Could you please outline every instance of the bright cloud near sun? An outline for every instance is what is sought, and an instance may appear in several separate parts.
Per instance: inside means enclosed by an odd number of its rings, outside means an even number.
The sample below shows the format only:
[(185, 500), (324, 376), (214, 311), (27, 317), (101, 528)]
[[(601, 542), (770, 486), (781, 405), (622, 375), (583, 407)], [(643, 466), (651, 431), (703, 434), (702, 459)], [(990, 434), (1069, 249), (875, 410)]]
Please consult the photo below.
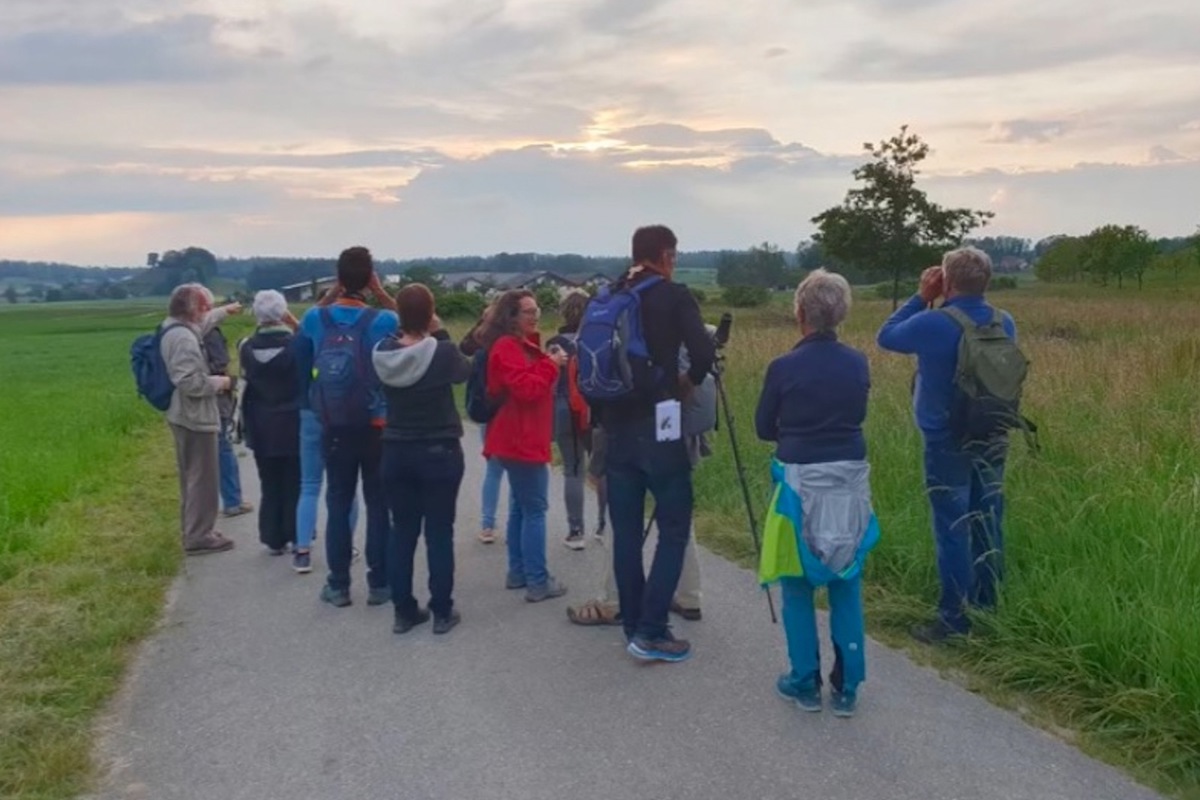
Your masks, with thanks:
[(907, 123), (935, 148), (924, 177), (933, 199), (996, 211), (990, 231), (1035, 237), (1113, 222), (1141, 224), (1160, 236), (1190, 233), (1200, 218), (1200, 6), (1191, 0), (1145, 0), (1135, 5), (1109, 0), (1016, 0), (1002, 5), (929, 0), (463, 0), (356, 0), (3, 0), (0, 14), (0, 257), (135, 265), (147, 251), (198, 243), (222, 254), (318, 255), (363, 242), (385, 257), (526, 251), (621, 253), (634, 226), (656, 220), (676, 227), (685, 249), (739, 247), (766, 240), (790, 248), (813, 232), (809, 218), (843, 197), (865, 141), (877, 141)]

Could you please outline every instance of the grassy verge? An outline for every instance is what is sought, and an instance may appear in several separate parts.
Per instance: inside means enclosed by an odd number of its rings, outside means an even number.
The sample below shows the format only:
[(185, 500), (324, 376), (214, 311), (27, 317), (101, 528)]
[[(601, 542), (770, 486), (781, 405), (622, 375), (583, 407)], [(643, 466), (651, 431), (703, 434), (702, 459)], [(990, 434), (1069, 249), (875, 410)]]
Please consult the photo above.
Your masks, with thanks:
[(29, 800), (73, 797), (85, 789), (91, 773), (93, 721), (117, 688), (135, 644), (153, 628), (161, 611), (164, 593), (179, 565), (174, 460), (166, 430), (154, 427), (152, 434), (126, 440), (114, 455), (99, 488), (58, 505), (31, 532), (36, 543), (11, 554), (7, 580), (0, 584), (0, 797)]

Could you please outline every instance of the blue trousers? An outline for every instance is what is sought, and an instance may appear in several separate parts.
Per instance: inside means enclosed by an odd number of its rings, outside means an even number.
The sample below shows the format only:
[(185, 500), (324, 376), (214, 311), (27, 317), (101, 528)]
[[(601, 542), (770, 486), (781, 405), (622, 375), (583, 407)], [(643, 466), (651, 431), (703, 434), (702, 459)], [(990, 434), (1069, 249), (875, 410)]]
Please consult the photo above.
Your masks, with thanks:
[[(296, 547), (300, 550), (309, 550), (317, 528), (318, 509), (325, 471), (322, 425), (315, 413), (307, 408), (300, 411), (300, 494), (296, 514)], [(357, 494), (350, 505), (349, 527), (352, 533), (356, 529), (359, 508)]]
[(323, 431), (323, 454), (326, 468), (327, 486), (326, 496), (327, 518), (326, 559), (329, 571), (328, 584), (332, 589), (345, 591), (349, 589), (351, 581), (349, 569), (352, 558), (351, 512), (360, 476), (367, 517), (365, 552), (368, 571), (367, 581), (370, 588), (379, 589), (389, 586), (387, 571), (387, 545), (389, 530), (388, 509), (384, 495), (381, 474), (381, 431), (372, 427)]
[[(834, 689), (853, 693), (866, 676), (864, 620), (860, 576), (850, 580), (835, 580), (827, 585), (834, 659), (830, 682)], [(814, 601), (814, 587), (804, 578), (782, 578), (782, 616), (793, 680), (797, 686), (822, 686), (818, 633)]]
[(546, 515), (548, 507), (549, 465), (541, 463), (523, 462), (505, 459), (500, 461), (508, 477), (511, 491), (506, 536), (509, 577), (513, 579), (524, 578), (527, 586), (532, 588), (545, 586), (550, 578), (546, 561)]
[[(482, 486), (481, 528), (485, 530), (494, 530), (496, 526), (496, 517), (501, 485), (504, 475), (504, 467), (498, 458), (493, 457), (485, 460), (485, 474)], [(481, 425), (480, 430), (482, 439), (486, 440), (486, 425)]]
[(219, 483), (222, 505), (225, 510), (230, 510), (236, 508), (242, 504), (242, 495), (240, 481), (239, 463), (231, 441), (232, 419), (222, 419), (218, 443)]
[(963, 634), (970, 628), (967, 612), (971, 608), (992, 609), (997, 602), (997, 587), (1003, 576), (1003, 538), (1002, 525), (1004, 508), (1003, 485), (1007, 443), (977, 444), (963, 448), (946, 441), (927, 440), (925, 455), (926, 486), (930, 500), (941, 590), (939, 614), (945, 626)]

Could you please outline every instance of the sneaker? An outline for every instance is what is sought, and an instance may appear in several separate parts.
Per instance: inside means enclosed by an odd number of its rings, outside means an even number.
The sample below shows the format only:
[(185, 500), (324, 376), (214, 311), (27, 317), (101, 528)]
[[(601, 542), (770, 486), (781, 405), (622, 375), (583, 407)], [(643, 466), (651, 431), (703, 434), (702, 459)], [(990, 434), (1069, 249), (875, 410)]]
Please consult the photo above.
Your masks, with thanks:
[(505, 588), (509, 590), (516, 590), (526, 588), (527, 584), (524, 576), (513, 573), (508, 573), (506, 579)]
[(222, 513), (223, 517), (230, 518), (240, 516), (251, 512), (255, 509), (251, 503), (243, 502), (235, 506), (224, 510)]
[(779, 696), (794, 703), (802, 710), (810, 712), (820, 712), (822, 708), (821, 688), (811, 681), (801, 682), (795, 680), (790, 672), (779, 675), (776, 684), (776, 691)]
[(567, 586), (553, 577), (549, 577), (546, 583), (540, 586), (532, 587), (528, 587), (525, 596), (525, 600), (532, 603), (560, 597), (567, 593)]
[(196, 546), (185, 548), (185, 554), (188, 556), (198, 556), (225, 552), (233, 549), (235, 545), (233, 541), (223, 536), (214, 533)]
[(414, 615), (410, 616), (408, 615), (396, 614), (393, 627), (393, 634), (403, 634), (408, 632), (416, 626), (429, 621), (431, 614), (427, 609), (422, 609), (418, 608)]
[(352, 601), (347, 590), (337, 590), (327, 584), (322, 589), (320, 593), (320, 600), (337, 608), (342, 608), (350, 606)]
[(606, 529), (606, 524), (605, 520), (601, 519), (594, 530), (592, 536), (596, 539), (601, 539), (604, 537)]
[(452, 609), (448, 615), (444, 616), (434, 614), (433, 629), (433, 633), (436, 635), (446, 634), (458, 624), (461, 620), (461, 615), (456, 609)]
[(496, 542), (497, 538), (495, 531), (490, 528), (483, 528), (478, 535), (478, 540), (484, 544), (493, 544)]
[(834, 690), (831, 694), (831, 706), (833, 714), (837, 717), (842, 718), (848, 718), (853, 717), (856, 709), (856, 693), (853, 691), (840, 691)]
[(932, 622), (916, 626), (910, 630), (910, 634), (917, 641), (929, 645), (937, 645), (951, 640), (960, 639), (965, 636), (965, 632), (961, 632), (951, 628), (940, 618)]
[(267, 553), (272, 556), (281, 556), (285, 554), (287, 548), (273, 548), (267, 547)]
[(674, 638), (669, 631), (659, 638), (651, 639), (636, 635), (631, 639), (627, 647), (627, 652), (634, 657), (646, 661), (661, 661), (671, 663), (677, 663), (688, 659), (691, 654), (690, 643), (686, 640)]
[(299, 574), (306, 574), (311, 573), (312, 569), (311, 560), (311, 553), (306, 551), (302, 552), (297, 551), (293, 556), (292, 569)]
[(670, 607), (670, 611), (688, 621), (700, 621), (702, 617), (701, 609), (697, 608), (684, 608), (677, 602), (673, 601)]
[(383, 605), (392, 601), (392, 593), (389, 587), (373, 587), (369, 589), (367, 604), (370, 606), (376, 606)]
[(361, 554), (358, 548), (352, 546), (351, 551), (351, 565), (356, 564), (360, 560)]
[(568, 534), (564, 541), (565, 547), (577, 551), (585, 550), (585, 541), (582, 531), (573, 531)]

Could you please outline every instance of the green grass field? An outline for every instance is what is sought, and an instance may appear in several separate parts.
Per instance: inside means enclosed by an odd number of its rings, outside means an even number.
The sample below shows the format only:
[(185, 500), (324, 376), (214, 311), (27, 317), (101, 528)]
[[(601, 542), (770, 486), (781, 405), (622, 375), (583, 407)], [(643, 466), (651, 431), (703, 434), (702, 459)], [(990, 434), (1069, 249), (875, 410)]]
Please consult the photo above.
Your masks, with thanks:
[[(1032, 706), (1045, 723), (1084, 731), (1083, 745), (1186, 797), (1200, 796), (1200, 546), (1200, 343), (1195, 334), (1198, 291), (1148, 293), (1059, 289), (997, 293), (996, 302), (1014, 313), (1032, 369), (1025, 410), (1041, 427), (1042, 455), (1031, 458), (1022, 439), (1014, 438), (1007, 483), (1009, 503), (1006, 525), (1009, 577), (1001, 612), (980, 622), (980, 634), (940, 663), (970, 670), (976, 686), (1009, 693), (1008, 703)], [(857, 300), (842, 338), (868, 354), (872, 368), (872, 392), (867, 429), (875, 502), (884, 535), (868, 566), (869, 625), (890, 642), (904, 644), (903, 630), (932, 611), (938, 593), (928, 509), (923, 485), (920, 438), (913, 423), (909, 390), (913, 360), (877, 350), (873, 336), (891, 309), (891, 302)], [(767, 363), (798, 340), (785, 302), (737, 315), (727, 357), (727, 386), (760, 520), (769, 488), (767, 446), (754, 441), (752, 416)], [(698, 527), (704, 540), (732, 558), (752, 560), (752, 548), (727, 436), (720, 433), (718, 453), (697, 471), (697, 494), (704, 512)], [(868, 691), (886, 692), (889, 687), (871, 684)]]

